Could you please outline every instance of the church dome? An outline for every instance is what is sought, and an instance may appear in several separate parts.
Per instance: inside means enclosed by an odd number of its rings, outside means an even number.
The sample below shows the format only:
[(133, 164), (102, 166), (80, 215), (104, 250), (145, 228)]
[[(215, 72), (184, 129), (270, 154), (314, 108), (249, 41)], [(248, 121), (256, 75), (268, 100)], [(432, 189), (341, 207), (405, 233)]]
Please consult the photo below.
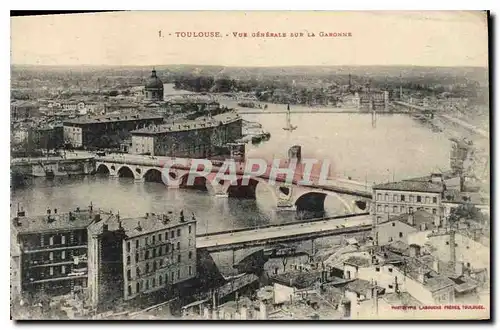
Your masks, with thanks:
[(163, 89), (163, 82), (158, 78), (156, 74), (156, 70), (153, 69), (152, 72), (151, 76), (147, 79), (145, 86), (146, 89)]

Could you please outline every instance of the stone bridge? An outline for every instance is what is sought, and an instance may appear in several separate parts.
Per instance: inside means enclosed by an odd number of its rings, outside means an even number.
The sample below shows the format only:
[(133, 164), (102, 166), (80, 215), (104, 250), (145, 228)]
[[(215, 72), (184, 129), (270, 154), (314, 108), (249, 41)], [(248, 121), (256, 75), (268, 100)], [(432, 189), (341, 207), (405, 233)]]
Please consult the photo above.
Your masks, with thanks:
[(96, 173), (108, 174), (112, 177), (129, 177), (140, 182), (146, 181), (163, 183), (169, 188), (186, 188), (204, 190), (217, 197), (230, 197), (255, 199), (257, 194), (257, 185), (263, 186), (275, 203), (279, 210), (314, 211), (324, 211), (324, 202), (327, 196), (331, 196), (337, 199), (343, 207), (346, 214), (366, 212), (370, 209), (371, 195), (371, 187), (367, 187), (363, 184), (348, 180), (335, 180), (334, 185), (324, 186), (314, 185), (308, 186), (296, 184), (297, 182), (287, 183), (283, 180), (270, 183), (267, 175), (248, 177), (248, 185), (245, 181), (242, 173), (236, 174), (236, 180), (221, 180), (216, 178), (218, 168), (214, 168), (206, 177), (198, 174), (192, 175), (189, 183), (190, 166), (175, 165), (167, 170), (161, 164), (166, 162), (161, 157), (139, 156), (126, 155), (121, 158), (117, 156), (110, 156), (96, 157)]

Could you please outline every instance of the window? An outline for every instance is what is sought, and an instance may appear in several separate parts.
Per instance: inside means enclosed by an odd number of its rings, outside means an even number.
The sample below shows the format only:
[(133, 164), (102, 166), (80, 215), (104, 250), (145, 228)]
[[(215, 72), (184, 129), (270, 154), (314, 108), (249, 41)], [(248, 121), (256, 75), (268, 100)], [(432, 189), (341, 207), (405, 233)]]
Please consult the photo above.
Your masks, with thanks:
[(437, 197), (433, 197), (433, 203), (436, 204), (437, 202)]
[(399, 232), (399, 237), (402, 238), (403, 237), (403, 233), (401, 232)]
[(61, 272), (62, 274), (66, 274), (66, 267), (67, 266), (63, 265), (61, 267)]
[(193, 258), (192, 257), (192, 251), (189, 251), (188, 256), (189, 259)]
[(135, 261), (138, 262), (139, 260), (139, 253), (136, 253), (135, 256)]
[(428, 204), (430, 203), (430, 198), (431, 197), (427, 196), (425, 198), (425, 203)]
[(139, 292), (140, 290), (140, 286), (139, 282), (136, 282), (136, 292)]
[(400, 206), (400, 213), (404, 213), (405, 211), (405, 207), (404, 206)]
[(130, 242), (127, 242), (126, 246), (127, 252), (130, 252)]
[(190, 239), (188, 239), (188, 246), (192, 246), (192, 240)]
[(165, 250), (167, 254), (169, 251), (169, 244), (167, 244), (166, 246), (165, 244)]
[(149, 281), (147, 280), (145, 280), (145, 289), (148, 290), (149, 290)]
[(181, 261), (181, 257), (180, 253), (177, 257), (177, 262), (180, 262)]
[(422, 201), (421, 196), (417, 196), (417, 203), (421, 203)]
[(393, 269), (392, 268), (388, 268), (388, 271), (392, 273)]
[(413, 207), (409, 207), (409, 214), (413, 214)]
[(152, 252), (152, 258), (155, 258), (156, 256), (156, 249), (153, 249)]
[(54, 245), (54, 238), (55, 237), (51, 236), (49, 238), (49, 245)]
[(145, 237), (145, 245), (148, 245), (149, 243), (149, 238), (147, 237)]
[(130, 260), (131, 262), (130, 258), (131, 259), (129, 255), (127, 255), (126, 260), (127, 265), (130, 265)]
[(393, 285), (388, 285), (389, 290), (390, 289), (393, 289)]
[(383, 194), (379, 193), (377, 195), (377, 200), (382, 200), (382, 195)]
[(162, 234), (160, 234), (162, 233), (158, 234), (158, 240), (161, 241), (162, 241)]
[(152, 280), (152, 287), (155, 287), (156, 285), (156, 280), (154, 277)]
[(132, 288), (130, 284), (128, 287), (128, 294), (129, 296), (132, 295)]
[(145, 253), (145, 259), (149, 259), (149, 250), (146, 250)]
[(188, 233), (191, 234), (192, 232), (192, 228), (190, 224), (188, 227)]
[(162, 247), (158, 247), (157, 250), (157, 256), (161, 256), (162, 254)]
[(131, 269), (127, 270), (127, 280), (129, 280), (129, 282), (132, 278), (131, 274), (131, 270), (129, 270)]
[(436, 215), (437, 213), (437, 209), (435, 208), (432, 209), (432, 214)]
[(136, 267), (136, 278), (140, 277), (141, 274), (140, 267)]
[(49, 273), (50, 275), (54, 275), (54, 271), (53, 267), (50, 267), (49, 269)]
[(398, 198), (398, 196), (399, 195), (395, 194), (393, 196), (393, 202), (397, 202)]
[(53, 258), (53, 252), (49, 252), (49, 260), (51, 260), (52, 262)]
[(180, 237), (181, 235), (181, 230), (179, 229), (177, 229), (177, 237)]
[(386, 192), (385, 197), (385, 201), (389, 201), (389, 196)]
[(382, 211), (382, 207), (379, 203), (379, 205), (377, 205), (377, 212), (381, 212)]
[(175, 275), (174, 277), (175, 273), (173, 271), (171, 274), (171, 280), (174, 281), (175, 279)]
[(389, 212), (388, 205), (385, 205), (384, 208), (384, 212), (387, 213)]
[(152, 237), (152, 244), (155, 244), (155, 238), (156, 238), (154, 234)]
[(446, 241), (446, 245), (449, 245), (449, 243), (450, 242)]
[(145, 272), (148, 273), (149, 273), (149, 263), (146, 263), (146, 267)]
[(171, 238), (174, 238), (175, 237), (175, 233), (172, 229), (171, 234)]
[(161, 268), (163, 265), (163, 259), (160, 259), (159, 262), (159, 267)]
[(189, 266), (188, 270), (188, 274), (191, 275), (192, 275), (192, 266)]
[(159, 286), (160, 285), (161, 287), (163, 280), (163, 279), (161, 275), (158, 277)]
[(377, 216), (377, 223), (380, 223), (381, 221), (381, 216)]
[(393, 213), (397, 213), (397, 206), (393, 206)]
[(180, 277), (180, 270), (177, 270), (177, 279), (181, 278)]
[(177, 250), (180, 250), (180, 242), (177, 242)]
[(414, 197), (415, 196), (411, 195), (409, 197), (409, 202), (412, 203), (414, 202)]
[(135, 241), (136, 245), (136, 249), (140, 248), (139, 247), (139, 240), (137, 240)]
[(380, 267), (376, 267), (376, 272), (379, 272), (380, 271)]
[(66, 251), (62, 251), (61, 254), (61, 258), (63, 261), (66, 257)]
[(61, 244), (65, 244), (66, 242), (66, 236), (65, 235), (61, 235)]
[(153, 262), (153, 272), (155, 272), (157, 268), (157, 263), (155, 262)]
[(405, 201), (405, 195), (401, 195), (400, 198), (401, 201)]
[(165, 283), (169, 282), (168, 281), (168, 275), (169, 274), (165, 273)]

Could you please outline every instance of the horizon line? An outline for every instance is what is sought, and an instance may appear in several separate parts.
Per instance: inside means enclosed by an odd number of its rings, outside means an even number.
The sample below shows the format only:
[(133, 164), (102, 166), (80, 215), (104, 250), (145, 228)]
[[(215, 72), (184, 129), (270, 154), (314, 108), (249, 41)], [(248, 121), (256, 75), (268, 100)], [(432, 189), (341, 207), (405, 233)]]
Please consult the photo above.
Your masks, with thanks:
[(397, 67), (438, 68), (477, 68), (488, 69), (490, 66), (460, 65), (424, 65), (402, 64), (342, 64), (328, 65), (318, 64), (320, 65), (310, 64), (284, 65), (269, 65), (255, 66), (210, 64), (187, 64), (183, 63), (179, 64), (127, 64), (123, 65), (119, 64), (27, 64), (11, 63), (10, 66), (57, 67), (79, 67), (77, 66), (86, 67), (146, 67), (179, 66), (195, 66), (216, 67), (239, 68), (283, 68), (306, 67), (367, 67), (371, 66), (380, 67)]

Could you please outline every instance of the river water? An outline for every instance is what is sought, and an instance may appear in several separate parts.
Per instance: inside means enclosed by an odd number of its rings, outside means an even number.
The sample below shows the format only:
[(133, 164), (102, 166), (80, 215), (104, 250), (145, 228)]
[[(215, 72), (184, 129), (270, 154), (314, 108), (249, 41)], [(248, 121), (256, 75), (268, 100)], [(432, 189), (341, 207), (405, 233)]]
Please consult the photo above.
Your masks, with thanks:
[[(259, 145), (247, 144), (247, 156), (269, 158), (275, 157), (286, 157), (287, 149), (294, 144), (301, 144), (303, 157), (329, 159), (333, 173), (341, 177), (348, 177), (363, 182), (384, 182), (425, 175), (432, 171), (447, 170), (449, 166), (450, 141), (443, 133), (434, 133), (406, 115), (380, 115), (374, 128), (369, 114), (311, 114), (292, 114), (292, 124), (299, 127), (291, 133), (282, 129), (285, 124), (285, 116), (280, 114), (256, 115), (244, 115), (245, 119), (262, 123), (264, 129), (271, 133), (271, 139)], [(242, 200), (230, 198), (215, 198), (207, 192), (181, 189), (167, 189), (163, 184), (150, 182), (139, 183), (127, 178), (113, 178), (97, 176), (58, 177), (53, 180), (35, 178), (26, 186), (12, 189), (11, 205), (13, 212), (18, 203), (31, 215), (45, 213), (46, 208), (57, 208), (60, 212), (87, 205), (92, 202), (96, 207), (117, 212), (123, 217), (140, 216), (147, 212), (160, 212), (183, 209), (185, 214), (196, 213), (198, 220), (198, 233), (203, 233), (231, 229), (294, 221), (296, 217), (294, 212), (277, 212), (268, 191), (262, 185), (257, 185), (257, 200)], [(342, 214), (337, 199), (328, 196), (325, 201), (326, 215)]]

